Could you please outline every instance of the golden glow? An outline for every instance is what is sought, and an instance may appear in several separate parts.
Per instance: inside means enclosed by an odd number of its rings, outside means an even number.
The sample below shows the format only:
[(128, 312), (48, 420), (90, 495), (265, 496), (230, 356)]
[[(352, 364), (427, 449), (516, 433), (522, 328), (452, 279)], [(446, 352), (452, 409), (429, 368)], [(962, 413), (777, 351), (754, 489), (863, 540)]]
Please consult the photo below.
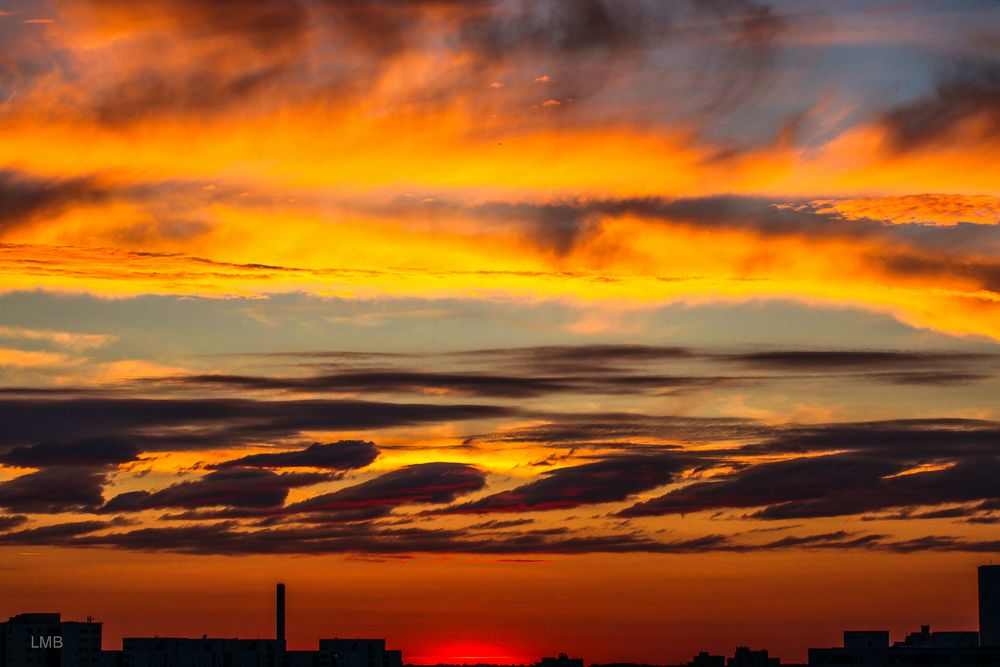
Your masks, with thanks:
[[(469, 296), (642, 304), (781, 298), (828, 304), (848, 304), (892, 313), (908, 323), (952, 333), (1000, 336), (999, 297), (973, 271), (943, 267), (937, 255), (875, 238), (776, 236), (735, 229), (705, 228), (626, 217), (606, 219), (582, 236), (565, 255), (556, 254), (511, 231), (420, 229), (389, 221), (335, 222), (291, 211), (266, 214), (219, 209), (215, 228), (190, 244), (207, 262), (184, 255), (139, 253), (113, 249), (9, 244), (0, 247), (0, 283), (6, 290), (41, 287), (124, 296), (144, 293), (214, 295), (258, 295), (297, 291), (344, 297), (365, 297), (379, 294), (433, 298)], [(268, 266), (258, 265), (261, 257), (268, 257)]]
[(986, 195), (921, 194), (890, 197), (872, 197), (852, 199), (819, 200), (812, 202), (818, 211), (835, 213), (849, 220), (864, 219), (868, 218), (897, 224), (916, 223), (950, 226), (964, 222), (978, 224), (997, 224), (1000, 219), (1000, 198)]

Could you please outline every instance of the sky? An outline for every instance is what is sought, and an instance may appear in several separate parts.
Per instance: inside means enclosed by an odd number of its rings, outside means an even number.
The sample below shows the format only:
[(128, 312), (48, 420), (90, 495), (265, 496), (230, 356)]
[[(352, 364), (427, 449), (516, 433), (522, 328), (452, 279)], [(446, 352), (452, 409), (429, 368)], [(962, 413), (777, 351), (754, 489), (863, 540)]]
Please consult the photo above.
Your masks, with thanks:
[(809, 646), (837, 645), (842, 629), (886, 628), (898, 639), (924, 622), (944, 630), (976, 629), (975, 566), (1000, 556), (1000, 4), (991, 0), (894, 2), (717, 0), (6, 0), (0, 17), (0, 615), (43, 610), (103, 620), (106, 648), (129, 636), (271, 636), (273, 583), (288, 584), (290, 647), (312, 648), (319, 636), (383, 636), (410, 661), (526, 663), (562, 651), (596, 662), (671, 663), (745, 644), (799, 661)]

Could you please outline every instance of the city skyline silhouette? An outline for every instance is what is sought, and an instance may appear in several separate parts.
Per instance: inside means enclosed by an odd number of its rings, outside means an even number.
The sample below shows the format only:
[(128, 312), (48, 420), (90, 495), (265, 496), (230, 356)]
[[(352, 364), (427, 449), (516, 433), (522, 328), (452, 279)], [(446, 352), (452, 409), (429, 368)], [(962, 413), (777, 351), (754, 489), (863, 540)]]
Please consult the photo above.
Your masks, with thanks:
[[(103, 648), (101, 638), (102, 624), (90, 617), (84, 622), (62, 620), (59, 613), (20, 613), (0, 625), (0, 667), (20, 667), (34, 664), (115, 666), (158, 665), (162, 667), (220, 667), (237, 664), (253, 667), (404, 667), (404, 651), (387, 649), (385, 639), (355, 638), (318, 638), (318, 650), (289, 648), (286, 637), (286, 584), (275, 584), (273, 638), (181, 638), (173, 637), (123, 638), (120, 650)], [(811, 667), (830, 664), (901, 665), (1000, 664), (1000, 565), (979, 565), (977, 579), (979, 629), (975, 630), (932, 632), (929, 624), (891, 644), (889, 630), (844, 630), (841, 648), (809, 648), (807, 664)], [(768, 650), (737, 646), (731, 659), (702, 650), (686, 664), (690, 667), (778, 667), (782, 659), (770, 655)], [(557, 657), (541, 657), (533, 667), (584, 667), (586, 660), (559, 653)], [(481, 656), (465, 656), (478, 661), (460, 664), (490, 664)]]

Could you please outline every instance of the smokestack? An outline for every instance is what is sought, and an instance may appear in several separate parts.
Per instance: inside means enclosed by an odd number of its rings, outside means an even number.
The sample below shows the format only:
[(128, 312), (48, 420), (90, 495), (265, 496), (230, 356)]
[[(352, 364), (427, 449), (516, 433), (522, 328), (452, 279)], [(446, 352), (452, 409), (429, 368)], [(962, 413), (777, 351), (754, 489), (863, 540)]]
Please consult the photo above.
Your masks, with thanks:
[(276, 587), (276, 639), (280, 641), (285, 641), (285, 583), (278, 583)]
[(1000, 647), (1000, 565), (987, 565), (978, 567), (979, 601), (980, 627), (980, 646), (989, 647)]

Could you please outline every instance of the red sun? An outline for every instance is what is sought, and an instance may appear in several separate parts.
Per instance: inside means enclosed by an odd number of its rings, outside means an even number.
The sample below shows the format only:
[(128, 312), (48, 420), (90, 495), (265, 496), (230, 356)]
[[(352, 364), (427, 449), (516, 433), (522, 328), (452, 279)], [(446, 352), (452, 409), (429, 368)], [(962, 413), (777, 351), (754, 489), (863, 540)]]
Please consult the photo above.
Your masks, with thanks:
[(421, 651), (417, 651), (422, 655), (414, 655), (408, 658), (408, 662), (425, 665), (436, 664), (475, 664), (479, 663), (500, 664), (532, 664), (537, 658), (530, 656), (528, 651), (521, 648), (501, 644), (494, 642), (474, 640), (455, 640), (429, 644)]

